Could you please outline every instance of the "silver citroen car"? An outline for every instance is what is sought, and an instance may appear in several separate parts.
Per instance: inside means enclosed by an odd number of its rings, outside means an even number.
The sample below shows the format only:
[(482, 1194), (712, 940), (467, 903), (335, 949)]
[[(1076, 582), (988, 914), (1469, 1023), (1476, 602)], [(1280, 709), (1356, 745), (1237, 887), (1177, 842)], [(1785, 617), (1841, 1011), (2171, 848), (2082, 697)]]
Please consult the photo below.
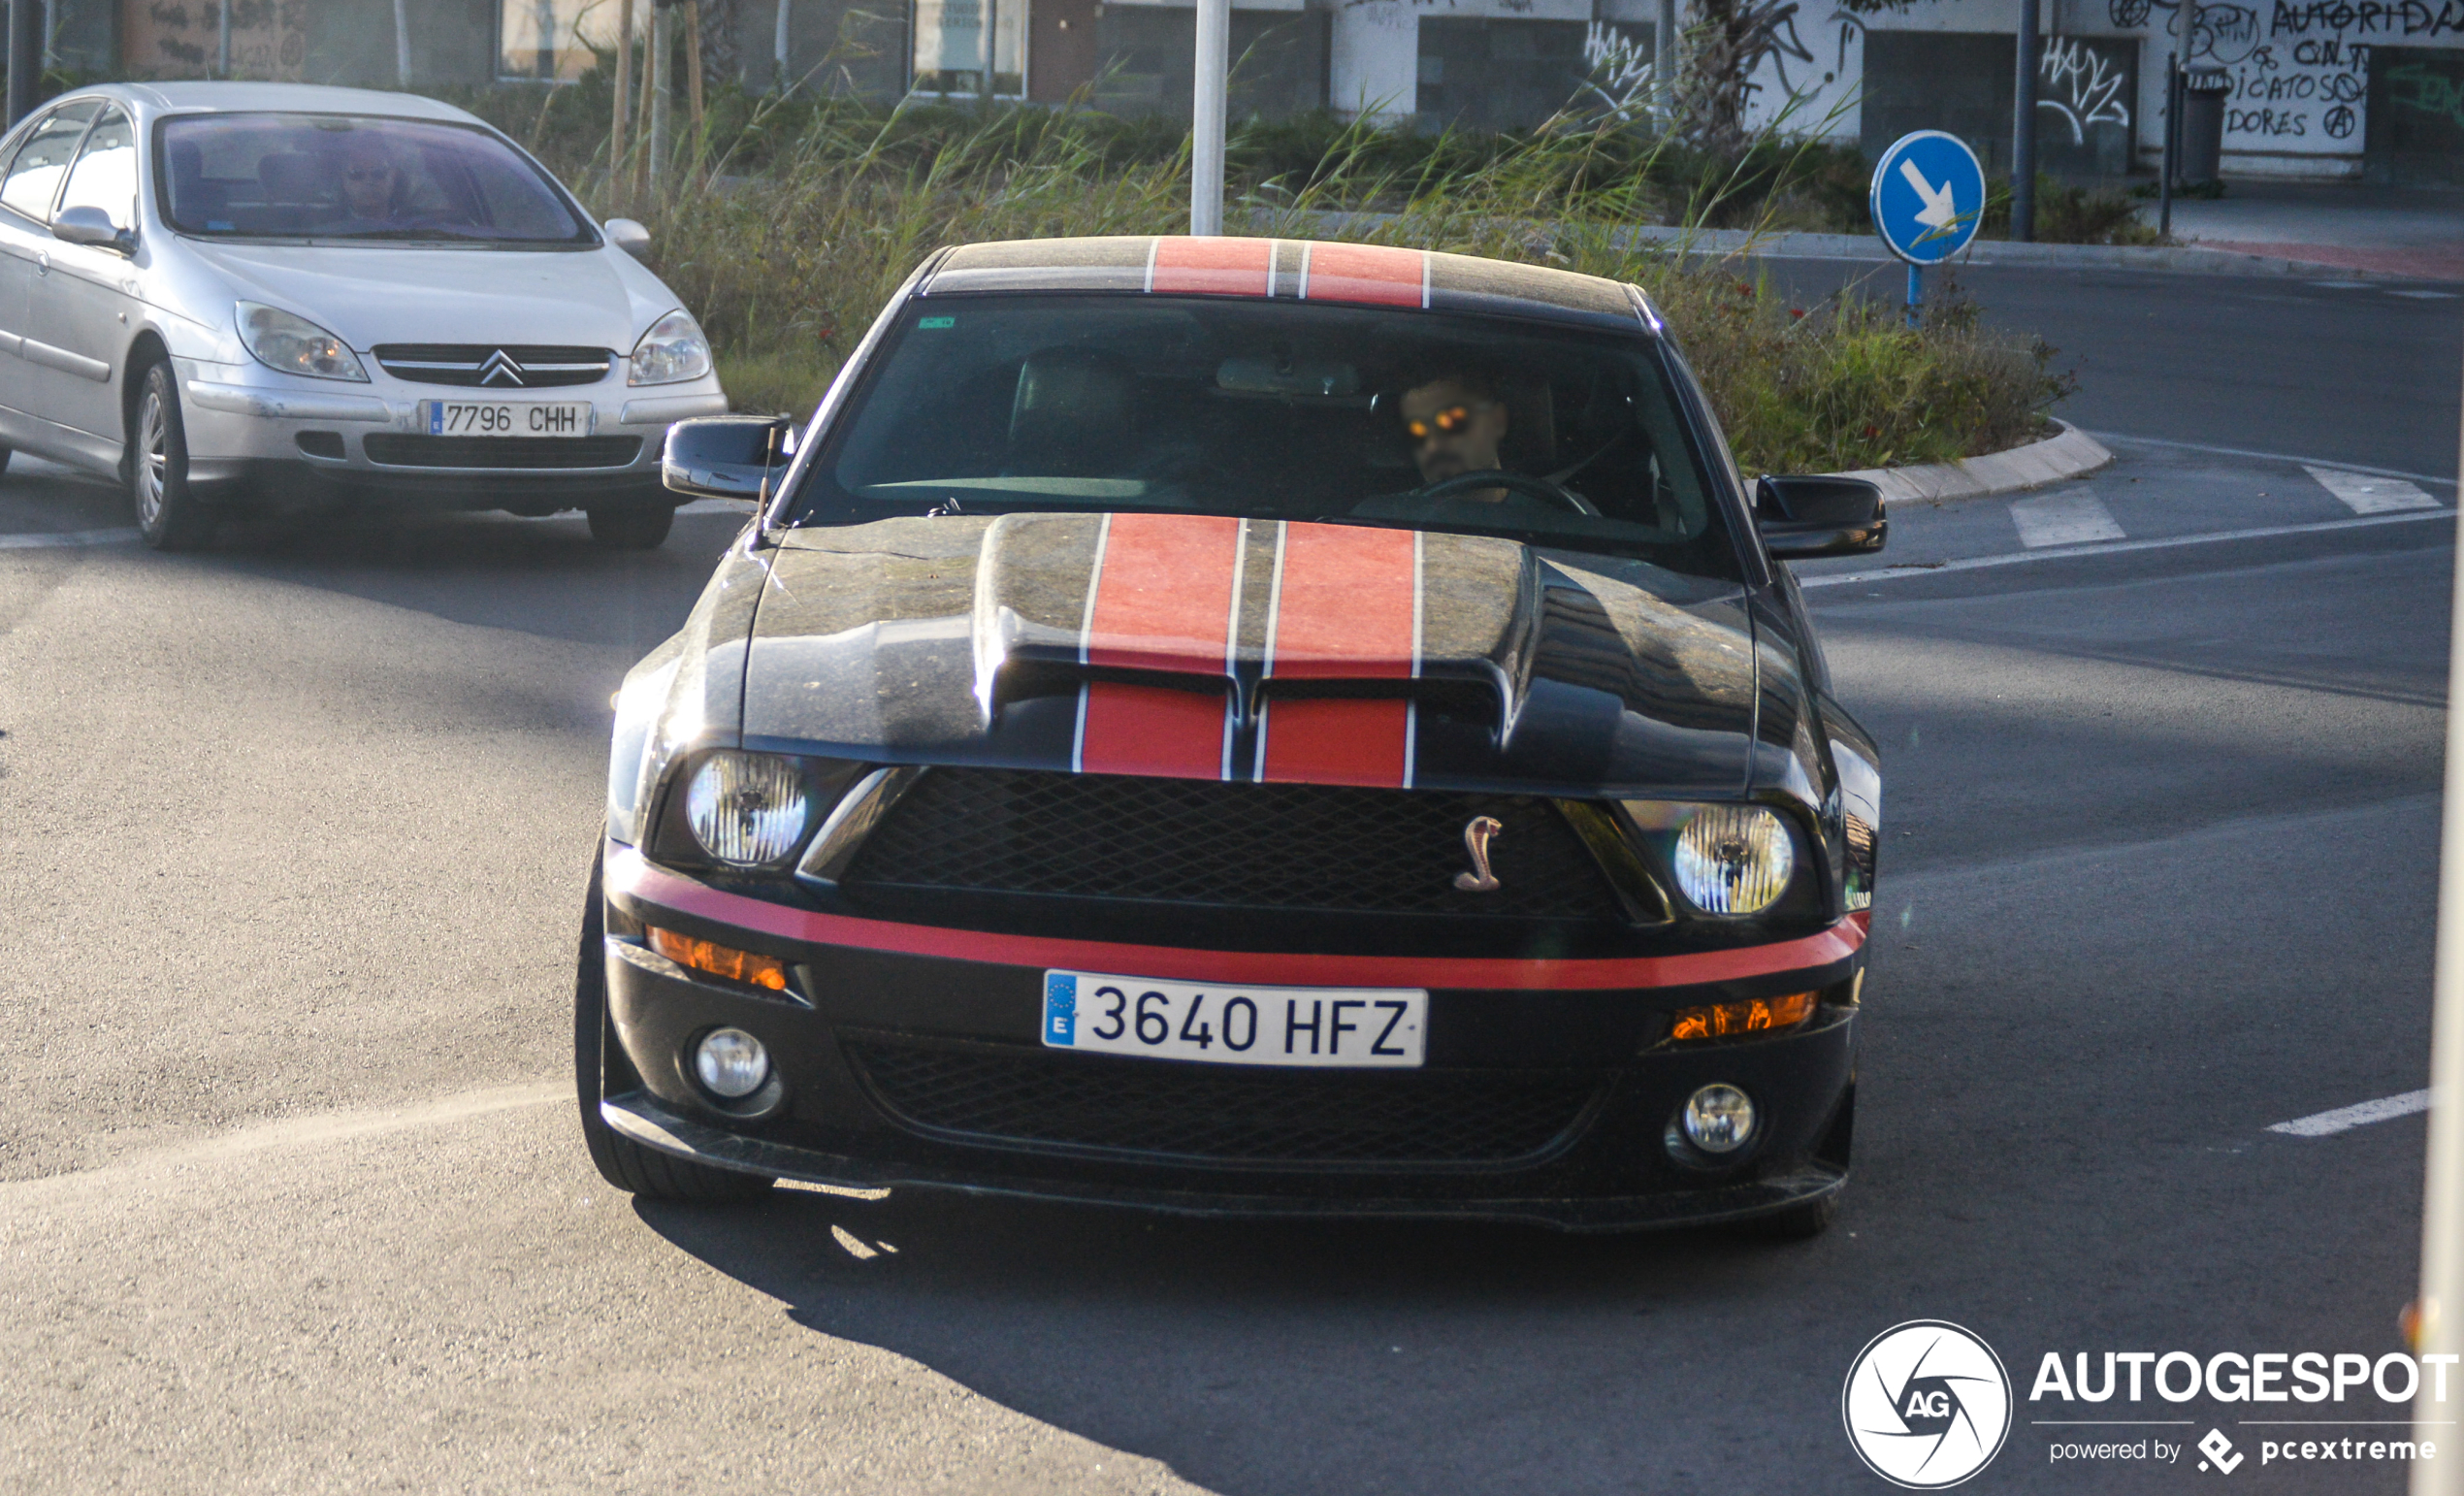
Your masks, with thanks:
[(528, 152), (476, 117), (441, 103), (401, 94), (271, 82), (115, 83), (74, 90), (33, 114), (0, 143), (0, 444), (125, 482), (143, 538), (164, 550), (204, 544), (222, 516), (380, 504), (543, 515), (580, 507), (601, 543), (642, 549), (665, 540), (677, 500), (660, 485), (662, 439), (673, 421), (726, 411), (707, 339), (674, 293), (635, 258), (649, 236), (630, 219), (598, 223)]

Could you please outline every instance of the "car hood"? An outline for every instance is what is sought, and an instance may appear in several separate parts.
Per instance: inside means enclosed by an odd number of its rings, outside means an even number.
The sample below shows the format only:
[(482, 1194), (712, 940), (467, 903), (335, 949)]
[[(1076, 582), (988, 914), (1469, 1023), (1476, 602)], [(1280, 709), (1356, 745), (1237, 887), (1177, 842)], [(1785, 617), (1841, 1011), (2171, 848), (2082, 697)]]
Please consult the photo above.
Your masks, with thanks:
[(230, 244), (187, 242), (199, 261), (223, 276), (235, 296), (291, 310), (332, 331), (357, 351), (393, 341), (586, 345), (627, 354), (653, 320), (678, 305), (654, 276), (615, 250), (540, 251), (373, 246)]
[(896, 518), (859, 526), (790, 532), (777, 548), (751, 629), (741, 721), (747, 745), (884, 763), (962, 764), (1098, 772), (1670, 797), (1735, 794), (1748, 782), (1756, 703), (1756, 656), (1745, 597), (1735, 583), (1683, 576), (1641, 562), (1461, 535), (1183, 515), (1016, 515)]

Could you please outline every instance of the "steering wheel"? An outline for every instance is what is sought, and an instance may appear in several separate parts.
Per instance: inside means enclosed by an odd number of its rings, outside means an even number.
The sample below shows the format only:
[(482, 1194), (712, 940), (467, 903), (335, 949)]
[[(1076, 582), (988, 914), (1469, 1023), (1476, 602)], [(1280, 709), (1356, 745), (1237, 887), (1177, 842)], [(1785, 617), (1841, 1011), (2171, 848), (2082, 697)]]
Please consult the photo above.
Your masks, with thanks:
[(1502, 470), (1482, 470), (1465, 472), (1425, 486), (1402, 497), (1410, 500), (1428, 501), (1500, 488), (1520, 493), (1563, 507), (1579, 514), (1597, 517), (1601, 513), (1588, 500), (1548, 478)]

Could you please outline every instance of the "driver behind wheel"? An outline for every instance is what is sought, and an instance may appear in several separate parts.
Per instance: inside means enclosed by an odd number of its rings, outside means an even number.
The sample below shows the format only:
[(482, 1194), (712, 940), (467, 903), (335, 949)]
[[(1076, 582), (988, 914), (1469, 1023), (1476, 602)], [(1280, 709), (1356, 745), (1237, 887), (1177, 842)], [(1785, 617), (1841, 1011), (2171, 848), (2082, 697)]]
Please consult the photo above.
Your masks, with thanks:
[[(1440, 373), (1405, 392), (1400, 403), (1401, 419), (1424, 483), (1434, 484), (1470, 472), (1503, 469), (1500, 448), (1509, 426), (1508, 412), (1489, 378), (1469, 371)], [(1510, 497), (1505, 487), (1459, 491), (1457, 498), (1495, 504)]]

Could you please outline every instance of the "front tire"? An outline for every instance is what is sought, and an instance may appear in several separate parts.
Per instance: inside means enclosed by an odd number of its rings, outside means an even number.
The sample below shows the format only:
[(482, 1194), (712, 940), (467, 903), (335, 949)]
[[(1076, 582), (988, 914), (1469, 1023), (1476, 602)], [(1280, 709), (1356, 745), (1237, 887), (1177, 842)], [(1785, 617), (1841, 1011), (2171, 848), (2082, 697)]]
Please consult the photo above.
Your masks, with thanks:
[(188, 453), (176, 385), (170, 363), (159, 361), (147, 366), (140, 376), (138, 402), (132, 424), (128, 461), (131, 504), (140, 536), (150, 548), (166, 551), (192, 550), (205, 544), (213, 536), (214, 518), (192, 492), (188, 482)]
[(590, 532), (595, 541), (609, 548), (624, 550), (653, 550), (664, 543), (671, 529), (674, 511), (672, 506), (662, 504), (644, 505), (593, 505), (586, 510)]
[(697, 1204), (735, 1204), (765, 1196), (772, 1183), (765, 1177), (711, 1167), (649, 1149), (615, 1131), (600, 1113), (610, 1057), (622, 1055), (606, 1012), (603, 894), (600, 863), (596, 861), (590, 877), (576, 972), (574, 1015), (574, 1067), (582, 1134), (595, 1166), (612, 1187), (643, 1198)]

